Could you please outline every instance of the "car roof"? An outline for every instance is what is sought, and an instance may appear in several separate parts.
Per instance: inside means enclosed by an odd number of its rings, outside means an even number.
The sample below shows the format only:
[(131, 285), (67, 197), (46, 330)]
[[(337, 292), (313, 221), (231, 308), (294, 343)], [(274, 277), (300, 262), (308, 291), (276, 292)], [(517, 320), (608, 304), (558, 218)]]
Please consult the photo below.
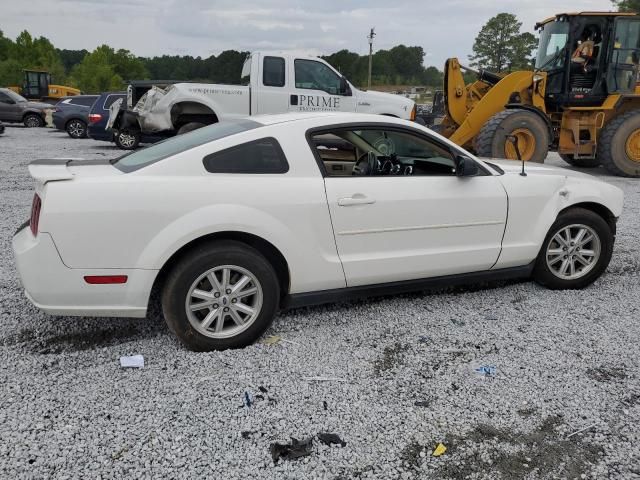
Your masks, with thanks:
[(342, 112), (320, 112), (308, 113), (293, 112), (289, 113), (264, 115), (256, 115), (248, 118), (265, 126), (288, 122), (316, 119), (323, 119), (338, 121), (346, 123), (356, 123), (360, 122), (375, 123), (402, 123), (402, 120), (395, 117), (385, 116), (373, 114)]

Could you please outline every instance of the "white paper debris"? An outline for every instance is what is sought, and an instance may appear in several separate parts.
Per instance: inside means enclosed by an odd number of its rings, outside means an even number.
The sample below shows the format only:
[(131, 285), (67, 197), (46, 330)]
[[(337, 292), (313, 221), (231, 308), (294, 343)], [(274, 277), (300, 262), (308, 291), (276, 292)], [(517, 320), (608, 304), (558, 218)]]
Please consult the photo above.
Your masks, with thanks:
[(144, 368), (144, 359), (143, 355), (134, 355), (132, 356), (124, 356), (120, 357), (120, 364), (122, 368)]

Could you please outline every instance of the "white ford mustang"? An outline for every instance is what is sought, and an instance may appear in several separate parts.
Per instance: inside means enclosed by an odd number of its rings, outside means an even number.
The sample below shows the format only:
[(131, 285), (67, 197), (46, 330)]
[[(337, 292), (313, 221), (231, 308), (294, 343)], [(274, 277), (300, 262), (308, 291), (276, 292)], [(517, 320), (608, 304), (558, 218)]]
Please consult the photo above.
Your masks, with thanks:
[(584, 288), (601, 275), (611, 259), (617, 221), (624, 199), (620, 189), (584, 174), (535, 164), (527, 166), (524, 177), (517, 162), (480, 160), (422, 126), (394, 118), (356, 114), (270, 115), (212, 125), (129, 154), (114, 161), (40, 160), (28, 165), (36, 184), (31, 219), (14, 235), (13, 246), (18, 269), (28, 298), (40, 309), (56, 315), (144, 316), (151, 301), (158, 296), (167, 324), (187, 346), (198, 351), (249, 345), (263, 333), (279, 309), (374, 294), (383, 294), (485, 280), (528, 277), (551, 288)]

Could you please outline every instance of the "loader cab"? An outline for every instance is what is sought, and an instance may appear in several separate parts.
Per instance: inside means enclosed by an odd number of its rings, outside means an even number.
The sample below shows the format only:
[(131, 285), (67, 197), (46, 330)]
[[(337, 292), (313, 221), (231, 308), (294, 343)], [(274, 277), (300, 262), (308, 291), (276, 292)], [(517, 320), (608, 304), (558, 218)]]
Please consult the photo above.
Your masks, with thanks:
[(561, 14), (535, 26), (540, 35), (538, 52), (535, 69), (547, 73), (547, 80), (545, 98), (549, 111), (558, 111), (565, 107), (600, 107), (611, 93), (634, 92), (637, 78), (640, 34), (640, 18), (632, 14), (611, 13), (607, 14), (575, 13), (577, 14)]

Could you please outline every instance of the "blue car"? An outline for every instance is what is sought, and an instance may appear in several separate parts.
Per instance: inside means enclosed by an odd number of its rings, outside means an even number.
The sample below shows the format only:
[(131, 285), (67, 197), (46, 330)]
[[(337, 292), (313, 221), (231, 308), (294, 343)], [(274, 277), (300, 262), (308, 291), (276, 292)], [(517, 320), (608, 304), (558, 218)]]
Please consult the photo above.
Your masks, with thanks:
[[(94, 140), (114, 142), (114, 132), (106, 130), (106, 126), (109, 118), (109, 109), (114, 102), (121, 98), (126, 103), (126, 92), (105, 92), (97, 98), (88, 114), (88, 136)], [(140, 138), (140, 143), (153, 143), (162, 139), (158, 136), (142, 134)]]
[(55, 105), (55, 109), (53, 115), (53, 124), (57, 129), (66, 131), (71, 138), (83, 138), (87, 137), (88, 115), (91, 107), (98, 97), (97, 95), (78, 95), (76, 96), (66, 97), (62, 99)]
[(116, 100), (121, 99), (126, 102), (126, 92), (106, 92), (101, 94), (93, 104), (88, 114), (88, 136), (94, 140), (105, 141), (113, 141), (113, 136), (112, 132), (106, 130), (106, 125), (109, 118), (109, 108)]

